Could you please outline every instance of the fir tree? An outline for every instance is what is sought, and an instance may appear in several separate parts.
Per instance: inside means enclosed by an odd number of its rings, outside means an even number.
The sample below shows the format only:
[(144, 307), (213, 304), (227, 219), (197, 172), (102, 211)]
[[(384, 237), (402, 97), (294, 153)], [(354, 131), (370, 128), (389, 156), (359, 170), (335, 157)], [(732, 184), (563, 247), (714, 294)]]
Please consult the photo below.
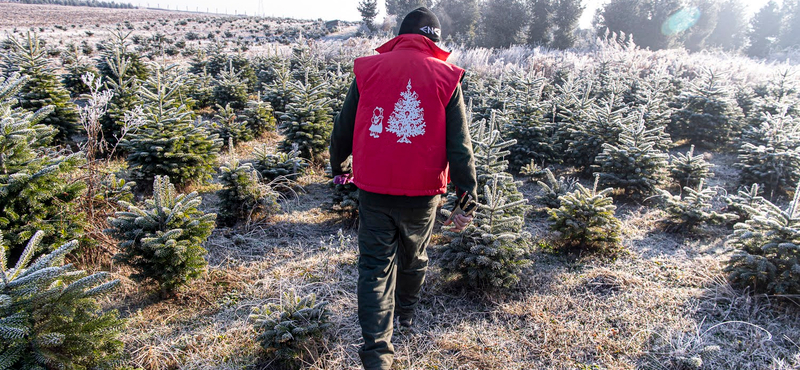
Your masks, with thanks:
[(40, 246), (45, 233), (39, 230), (31, 238), (15, 266), (11, 267), (6, 258), (8, 248), (0, 235), (0, 340), (0, 369), (88, 369), (112, 367), (122, 354), (123, 344), (118, 338), (124, 323), (115, 311), (101, 312), (97, 300), (119, 285), (119, 280), (109, 281), (110, 274), (105, 272), (90, 274), (63, 262), (66, 255), (78, 247), (77, 240), (67, 243), (31, 262), (38, 250), (52, 248)]
[(715, 166), (705, 161), (702, 154), (694, 155), (694, 145), (692, 145), (686, 154), (681, 153), (671, 156), (670, 171), (670, 177), (681, 186), (695, 187), (702, 181), (714, 176), (710, 169)]
[(659, 132), (655, 129), (646, 129), (643, 119), (638, 122), (625, 125), (616, 144), (603, 143), (603, 150), (596, 158), (596, 166), (601, 184), (624, 189), (627, 193), (639, 196), (646, 196), (654, 193), (658, 185), (665, 181), (665, 170), (668, 164), (668, 155), (662, 151), (655, 148)]
[[(131, 44), (129, 40), (131, 32), (125, 32), (121, 30), (115, 30), (111, 32), (111, 39), (104, 41), (101, 45), (103, 52), (101, 55), (98, 66), (98, 70), (105, 81), (123, 81), (134, 78), (139, 82), (145, 81), (149, 76), (150, 72), (148, 67), (138, 52), (130, 50)], [(125, 61), (126, 67), (123, 71), (120, 67), (122, 59)]]
[(492, 48), (506, 48), (523, 40), (523, 30), (527, 22), (528, 16), (525, 5), (521, 0), (489, 0), (482, 3), (481, 13), (480, 32), (481, 46)]
[(197, 107), (201, 109), (211, 107), (215, 104), (215, 96), (214, 98), (215, 87), (218, 85), (216, 79), (206, 71), (207, 67), (204, 66), (201, 72), (197, 74), (191, 74), (189, 86), (189, 96), (197, 102)]
[(552, 0), (529, 0), (528, 2), (531, 13), (531, 22), (530, 20), (527, 36), (527, 40), (530, 45), (537, 46), (546, 46), (550, 44), (551, 38), (551, 34), (552, 5)]
[(748, 25), (744, 7), (740, 0), (727, 0), (720, 4), (720, 9), (718, 15), (718, 20), (715, 28), (706, 40), (706, 45), (713, 47), (718, 47), (728, 51), (737, 51), (741, 49), (747, 40)]
[(510, 85), (515, 87), (514, 94), (511, 98), (508, 107), (509, 111), (508, 124), (503, 130), (509, 133), (509, 137), (516, 140), (516, 144), (510, 147), (512, 169), (517, 169), (533, 160), (541, 164), (558, 163), (560, 147), (556, 141), (556, 134), (553, 122), (545, 118), (547, 106), (542, 100), (542, 92), (545, 85), (545, 79), (526, 75), (515, 75), (511, 77)]
[(306, 78), (305, 82), (293, 82), (293, 89), (296, 93), (286, 108), (287, 112), (281, 117), (285, 139), (279, 144), (279, 149), (284, 152), (292, 151), (293, 144), (297, 145), (302, 157), (311, 161), (321, 163), (324, 155), (328, 149), (328, 142), (333, 125), (328, 104), (328, 99), (325, 94), (328, 86), (325, 82), (318, 85), (312, 85)]
[(778, 41), (778, 45), (783, 48), (797, 48), (800, 44), (800, 1), (796, 0), (788, 0), (783, 3), (784, 22), (781, 30), (780, 37)]
[(567, 249), (577, 249), (615, 255), (621, 247), (621, 223), (615, 216), (615, 208), (612, 198), (608, 194), (614, 189), (608, 188), (598, 192), (597, 188), (599, 177), (597, 177), (593, 189), (588, 189), (580, 184), (576, 184), (576, 190), (560, 197), (560, 205), (557, 209), (549, 209), (551, 228), (555, 233), (558, 248)]
[(729, 236), (729, 244), (736, 250), (725, 269), (729, 274), (729, 279), (736, 285), (753, 288), (755, 292), (761, 293), (793, 295), (800, 294), (800, 246), (797, 241), (800, 240), (800, 215), (797, 208), (800, 203), (800, 188), (795, 189), (793, 200), (785, 211), (768, 201), (764, 201), (760, 209), (749, 209), (752, 215), (746, 222), (735, 224), (733, 234)]
[(264, 96), (265, 100), (271, 103), (276, 112), (282, 114), (287, 111), (287, 107), (295, 93), (291, 71), (288, 64), (283, 60), (270, 67), (271, 73), (274, 76), (270, 82), (263, 84)]
[(737, 222), (743, 222), (755, 215), (761, 210), (762, 206), (766, 200), (762, 196), (762, 190), (756, 182), (748, 188), (743, 186), (738, 190), (736, 195), (729, 195), (723, 199), (727, 205), (726, 210), (730, 211), (738, 216)]
[(153, 198), (145, 200), (144, 204), (139, 207), (121, 200), (119, 204), (124, 210), (107, 219), (110, 229), (106, 231), (120, 242), (119, 247), (121, 251), (115, 258), (135, 268), (137, 272), (132, 276), (138, 280), (151, 279), (158, 284), (162, 292), (169, 293), (201, 274), (207, 264), (204, 258), (206, 251), (202, 246), (214, 229), (216, 215), (203, 213), (198, 208), (203, 200), (195, 191), (187, 195), (177, 194), (168, 177), (156, 176), (153, 187)]
[(299, 296), (292, 290), (284, 293), (279, 303), (270, 303), (253, 309), (249, 318), (260, 333), (257, 339), (263, 348), (274, 353), (277, 358), (282, 361), (291, 360), (302, 355), (310, 347), (313, 338), (318, 337), (331, 326), (330, 319), (331, 311), (327, 308), (328, 302), (323, 301), (319, 302), (314, 294), (303, 297)]
[(213, 120), (210, 126), (210, 131), (221, 139), (224, 143), (228, 143), (235, 146), (242, 142), (252, 140), (254, 135), (251, 130), (247, 127), (247, 123), (243, 120), (239, 120), (233, 108), (228, 104), (223, 107), (217, 104), (217, 114), (214, 115)]
[(304, 158), (300, 157), (300, 153), (297, 146), (293, 146), (292, 150), (288, 152), (284, 152), (272, 153), (272, 150), (265, 144), (254, 149), (253, 153), (255, 160), (255, 167), (263, 178), (270, 181), (280, 178), (284, 178), (293, 181), (306, 172), (309, 164)]
[(239, 110), (244, 108), (248, 100), (247, 83), (240, 78), (239, 72), (238, 74), (233, 66), (233, 61), (231, 60), (228, 68), (217, 75), (215, 81), (216, 83), (213, 90), (213, 96), (218, 105), (229, 105), (234, 109)]
[(76, 106), (71, 102), (69, 94), (60, 82), (54, 69), (50, 64), (43, 46), (36, 33), (28, 32), (22, 41), (12, 36), (7, 40), (11, 47), (9, 52), (5, 54), (4, 61), (5, 74), (9, 75), (16, 72), (27, 77), (24, 86), (19, 90), (17, 98), (17, 106), (30, 111), (35, 111), (47, 106), (54, 107), (47, 116), (42, 118), (42, 123), (58, 129), (57, 140), (63, 143), (71, 140), (72, 136), (78, 132), (78, 114)]
[(68, 49), (64, 51), (63, 66), (68, 72), (62, 77), (62, 82), (65, 88), (69, 91), (71, 98), (76, 98), (82, 95), (90, 92), (88, 86), (82, 82), (82, 78), (87, 73), (93, 74), (96, 79), (99, 75), (99, 73), (94, 66), (83, 61), (76, 47), (75, 49)]
[(361, 15), (363, 24), (366, 26), (369, 32), (373, 32), (377, 29), (374, 23), (375, 18), (378, 14), (377, 5), (377, 0), (361, 0), (358, 5), (358, 10)]
[(444, 249), (441, 259), (442, 270), (447, 274), (458, 276), (466, 280), (469, 285), (480, 288), (493, 287), (510, 288), (518, 283), (520, 270), (531, 263), (527, 258), (529, 233), (522, 231), (523, 220), (521, 216), (513, 216), (515, 209), (525, 205), (527, 200), (521, 199), (512, 202), (503, 191), (502, 183), (509, 181), (498, 174), (494, 174), (489, 184), (484, 186), (481, 197), (485, 202), (478, 205), (473, 222), (460, 233), (446, 232), (452, 239)]
[(800, 180), (800, 122), (784, 113), (774, 116), (766, 112), (766, 121), (755, 127), (748, 128), (743, 136), (743, 143), (739, 150), (738, 161), (734, 166), (741, 170), (741, 183), (746, 184), (759, 183), (770, 195), (786, 194), (791, 190), (790, 185)]
[(222, 143), (218, 136), (208, 133), (206, 129), (194, 124), (191, 117), (192, 113), (183, 103), (180, 88), (186, 75), (172, 67), (159, 67), (140, 90), (140, 96), (146, 104), (143, 118), (145, 123), (140, 129), (121, 142), (122, 147), (129, 153), (127, 160), (134, 179), (148, 182), (156, 176), (170, 176), (176, 184), (183, 185), (193, 181), (206, 181), (210, 176)]
[(782, 16), (780, 8), (777, 3), (773, 0), (761, 8), (751, 20), (751, 30), (749, 34), (750, 45), (747, 49), (747, 54), (753, 57), (763, 58), (767, 57), (774, 47), (780, 33), (782, 21)]
[(228, 165), (220, 167), (220, 176), (219, 180), (223, 187), (218, 193), (220, 201), (220, 209), (219, 220), (224, 224), (230, 225), (240, 220), (255, 221), (275, 213), (281, 209), (277, 202), (278, 194), (267, 185), (261, 184), (258, 172), (249, 164), (242, 164), (234, 158)]
[(584, 9), (579, 0), (554, 0), (553, 9), (555, 28), (553, 35), (552, 47), (563, 50), (574, 47), (576, 39), (575, 32), (577, 28), (579, 19)]
[(138, 72), (130, 68), (136, 68), (136, 58), (128, 55), (124, 46), (117, 45), (115, 49), (106, 52), (103, 66), (106, 70), (107, 77), (104, 81), (108, 90), (113, 94), (107, 108), (106, 114), (101, 117), (103, 139), (112, 146), (116, 146), (122, 137), (122, 131), (125, 121), (125, 115), (139, 107), (142, 102), (138, 94), (140, 87), (140, 81), (137, 73), (147, 75), (141, 68)]
[(277, 121), (274, 115), (273, 109), (270, 103), (257, 100), (252, 100), (247, 102), (247, 105), (242, 113), (248, 129), (252, 131), (255, 137), (260, 137), (269, 132), (274, 132), (277, 127)]
[(674, 137), (688, 139), (692, 143), (707, 149), (716, 149), (721, 146), (730, 145), (734, 139), (740, 135), (742, 128), (742, 114), (733, 98), (732, 91), (724, 81), (724, 77), (721, 72), (706, 68), (701, 73), (697, 82), (688, 82), (688, 87), (677, 99), (678, 110), (673, 114), (670, 134)]
[(7, 79), (0, 77), (0, 228), (3, 232), (10, 252), (10, 261), (16, 261), (25, 245), (37, 230), (44, 230), (44, 245), (57, 245), (78, 237), (83, 233), (84, 215), (79, 211), (76, 203), (85, 190), (85, 184), (81, 181), (69, 181), (66, 175), (74, 171), (84, 161), (81, 153), (64, 156), (54, 156), (39, 147), (54, 134), (55, 130), (39, 123), (52, 112), (47, 108), (32, 113), (16, 107), (18, 103), (14, 98), (26, 84), (27, 78), (15, 74)]
[(716, 195), (716, 191), (710, 188), (704, 188), (702, 178), (695, 189), (687, 186), (683, 188), (683, 194), (674, 196), (664, 190), (658, 190), (665, 203), (665, 207), (668, 217), (669, 229), (676, 231), (685, 231), (692, 232), (699, 226), (703, 224), (716, 224), (728, 222), (736, 218), (736, 215), (728, 213), (719, 213), (713, 210), (711, 200)]
[(541, 187), (542, 195), (537, 198), (539, 202), (550, 208), (558, 208), (561, 203), (560, 198), (565, 195), (573, 191), (578, 183), (578, 179), (561, 176), (557, 179), (553, 173), (549, 168), (544, 169), (546, 183), (540, 180), (536, 183)]

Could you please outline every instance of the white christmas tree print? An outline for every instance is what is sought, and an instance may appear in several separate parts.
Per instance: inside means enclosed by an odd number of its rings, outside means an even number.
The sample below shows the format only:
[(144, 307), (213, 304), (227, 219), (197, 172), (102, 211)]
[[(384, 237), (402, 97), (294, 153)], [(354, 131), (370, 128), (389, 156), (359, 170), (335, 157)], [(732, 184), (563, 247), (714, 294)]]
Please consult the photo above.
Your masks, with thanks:
[(413, 137), (425, 134), (424, 110), (420, 105), (420, 101), (416, 92), (412, 91), (411, 80), (409, 79), (406, 91), (401, 93), (401, 97), (396, 103), (393, 111), (389, 118), (388, 123), (387, 132), (391, 132), (400, 137), (398, 143), (411, 143), (408, 137)]

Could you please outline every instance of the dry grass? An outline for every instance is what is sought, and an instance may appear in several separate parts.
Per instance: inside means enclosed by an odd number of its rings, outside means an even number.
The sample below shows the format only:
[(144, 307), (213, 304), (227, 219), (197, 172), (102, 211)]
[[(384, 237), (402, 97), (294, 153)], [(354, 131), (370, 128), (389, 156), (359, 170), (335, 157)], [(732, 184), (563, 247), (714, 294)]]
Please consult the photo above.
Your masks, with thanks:
[[(533, 266), (525, 271), (520, 285), (512, 291), (475, 293), (454, 282), (444, 280), (435, 264), (440, 248), (431, 246), (432, 265), (413, 332), (395, 335), (397, 369), (690, 369), (699, 357), (703, 369), (788, 369), (800, 366), (800, 322), (797, 305), (788, 300), (754, 297), (729, 287), (721, 272), (724, 259), (722, 231), (712, 229), (703, 240), (658, 232), (657, 223), (663, 213), (641, 206), (621, 206), (618, 214), (624, 223), (627, 253), (613, 261), (555, 255), (542, 250), (532, 252)], [(308, 192), (284, 203), (284, 212), (262, 224), (240, 229), (218, 229), (208, 243), (210, 271), (171, 300), (140, 299), (148, 293), (131, 285), (126, 295), (115, 300), (131, 320), (124, 338), (132, 365), (150, 369), (279, 369), (255, 342), (256, 334), (246, 319), (253, 306), (277, 300), (285, 289), (296, 289), (301, 295), (313, 292), (330, 303), (334, 325), (314, 350), (304, 355), (303, 369), (357, 369), (360, 365), (356, 351), (361, 339), (356, 317), (357, 248), (354, 230), (339, 231), (342, 222), (319, 206), (330, 194), (324, 178), (314, 175), (301, 179)], [(528, 225), (536, 240), (546, 235), (546, 222), (541, 218), (530, 218)], [(529, 196), (536, 189), (527, 184), (522, 188)]]

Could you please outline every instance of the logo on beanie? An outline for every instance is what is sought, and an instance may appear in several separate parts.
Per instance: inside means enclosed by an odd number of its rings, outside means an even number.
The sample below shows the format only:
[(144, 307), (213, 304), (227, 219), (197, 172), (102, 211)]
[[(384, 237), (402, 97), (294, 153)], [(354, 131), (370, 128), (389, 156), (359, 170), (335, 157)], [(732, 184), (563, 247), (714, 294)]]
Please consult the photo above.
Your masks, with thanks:
[(441, 32), (442, 31), (438, 28), (433, 27), (429, 26), (425, 26), (419, 29), (424, 33), (433, 34), (431, 35), (435, 34), (436, 36), (440, 36)]

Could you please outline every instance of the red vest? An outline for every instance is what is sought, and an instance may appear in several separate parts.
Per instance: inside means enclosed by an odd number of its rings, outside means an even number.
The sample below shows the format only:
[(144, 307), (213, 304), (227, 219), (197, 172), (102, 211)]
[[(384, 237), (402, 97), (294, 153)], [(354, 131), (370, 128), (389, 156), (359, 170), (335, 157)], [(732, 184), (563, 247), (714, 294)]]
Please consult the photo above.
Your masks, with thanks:
[(355, 59), (354, 70), (360, 97), (356, 115), (353, 142), (353, 165), (354, 183), (365, 191), (383, 194), (411, 196), (429, 196), (445, 193), (449, 179), (446, 149), (446, 127), (445, 110), (465, 70), (445, 62), (450, 53), (442, 50), (426, 37), (418, 34), (403, 34), (376, 49), (379, 54)]

